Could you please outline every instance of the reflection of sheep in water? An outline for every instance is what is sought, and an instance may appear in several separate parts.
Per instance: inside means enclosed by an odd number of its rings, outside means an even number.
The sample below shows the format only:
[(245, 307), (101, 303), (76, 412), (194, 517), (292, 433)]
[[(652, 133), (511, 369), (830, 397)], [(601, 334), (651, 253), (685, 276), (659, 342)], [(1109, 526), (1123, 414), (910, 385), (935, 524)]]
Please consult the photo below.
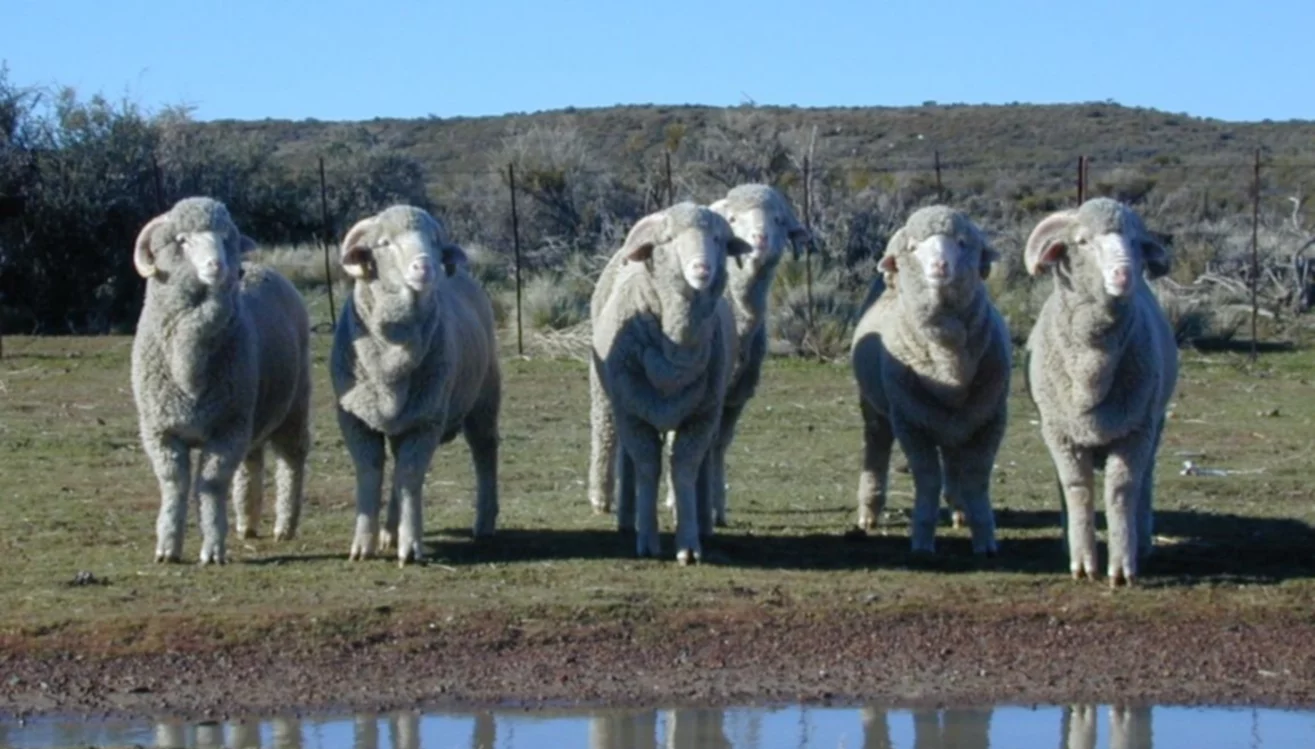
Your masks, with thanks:
[(1056, 468), (1064, 503), (1071, 574), (1076, 578), (1097, 576), (1094, 506), (1094, 469), (1103, 468), (1111, 586), (1135, 581), (1140, 559), (1151, 552), (1153, 475), (1156, 455), (1178, 373), (1177, 345), (1168, 321), (1142, 275), (1157, 278), (1169, 273), (1169, 256), (1131, 209), (1109, 198), (1096, 198), (1075, 209), (1056, 212), (1041, 221), (1030, 234), (1025, 251), (1026, 266), (1033, 276), (1053, 270), (1054, 286), (1029, 337), (1028, 385), (1040, 415), (1042, 434)]
[[(133, 344), (131, 376), (143, 447), (157, 475), (163, 500), (157, 523), (156, 561), (178, 561), (181, 557), (188, 500), (193, 486), (199, 500), (202, 537), (201, 564), (226, 562), (227, 502), (231, 488), (235, 501), (239, 535), (254, 536), (261, 511), (264, 445), (269, 443), (278, 461), (275, 539), (291, 539), (296, 533), (302, 497), (306, 459), (310, 447), (309, 410), (310, 394), (309, 321), (302, 299), (291, 283), (270, 269), (252, 265), (242, 272), (240, 255), (254, 244), (242, 235), (223, 204), (207, 197), (186, 198), (142, 227), (134, 247), (134, 266), (147, 281), (146, 296)], [(199, 450), (195, 467), (189, 453)]]
[(589, 749), (657, 749), (657, 712), (653, 710), (638, 711), (620, 709), (595, 712), (589, 717)]
[[(1112, 749), (1139, 749), (1152, 746), (1152, 709), (1148, 707), (1132, 707), (1114, 706), (1110, 708), (1109, 719), (1110, 735), (1108, 746)], [(1095, 749), (1097, 745), (1097, 708), (1092, 705), (1075, 705), (1063, 707), (1061, 723), (1061, 749)]]
[[(913, 711), (913, 746), (917, 749), (988, 749), (992, 708), (917, 709)], [(862, 708), (861, 713), (863, 728), (862, 749), (892, 749), (895, 745), (891, 738), (887, 711), (879, 708)]]
[(593, 330), (593, 365), (590, 370), (592, 437), (588, 494), (595, 511), (611, 510), (616, 468), (621, 468), (617, 523), (622, 530), (636, 529), (637, 554), (655, 557), (658, 553), (657, 500), (664, 433), (675, 432), (670, 463), (677, 500), (677, 559), (684, 564), (701, 559), (700, 535), (711, 532), (707, 456), (718, 427), (734, 354), (734, 319), (724, 296), (727, 257), (747, 253), (750, 246), (733, 234), (726, 220), (711, 210), (686, 202), (647, 216), (636, 223), (599, 278), (591, 303)]
[(885, 502), (891, 446), (897, 438), (908, 460), (916, 488), (911, 541), (914, 551), (932, 552), (942, 485), (953, 504), (966, 509), (975, 553), (992, 555), (996, 550), (994, 522), (989, 496), (990, 473), (1004, 434), (1011, 364), (1011, 345), (1006, 325), (988, 297), (983, 281), (996, 255), (975, 225), (962, 213), (940, 205), (917, 210), (891, 238), (880, 264), (887, 288), (872, 301), (855, 328), (851, 355), (864, 423), (864, 454), (858, 489), (859, 525), (872, 528)]
[[(464, 251), (448, 242), (443, 225), (425, 211), (409, 206), (393, 206), (352, 226), (343, 240), (341, 260), (344, 270), (354, 278), (352, 294), (345, 303), (335, 333), (330, 370), (337, 399), (339, 424), (356, 470), (356, 527), (349, 557), (360, 560), (374, 554), (377, 542), (386, 552), (395, 541), (399, 564), (423, 559), (422, 489), (435, 450), (461, 433), (470, 447), (477, 482), (474, 536), (493, 535), (498, 512), (497, 471), (501, 385), (492, 307), (488, 296), (467, 271)], [(378, 526), (387, 445), (394, 459), (393, 478), (384, 528)]]
[[(777, 268), (786, 247), (805, 240), (807, 233), (784, 196), (772, 187), (761, 184), (743, 184), (731, 189), (726, 196), (712, 203), (709, 208), (727, 219), (735, 235), (749, 244), (752, 250), (727, 264), (728, 281), (725, 293), (734, 314), (737, 339), (737, 355), (724, 403), (720, 427), (712, 448), (709, 480), (714, 525), (726, 526), (725, 458), (741, 414), (757, 388), (768, 346), (766, 322), (768, 296)], [(674, 485), (669, 485), (667, 507), (675, 507)]]

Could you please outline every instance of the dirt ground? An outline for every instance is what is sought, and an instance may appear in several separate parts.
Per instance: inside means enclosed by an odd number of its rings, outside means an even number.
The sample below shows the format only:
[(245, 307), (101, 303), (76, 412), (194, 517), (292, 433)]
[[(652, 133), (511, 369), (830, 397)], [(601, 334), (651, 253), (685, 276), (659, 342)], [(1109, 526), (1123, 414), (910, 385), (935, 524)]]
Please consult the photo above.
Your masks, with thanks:
[[(706, 564), (682, 569), (669, 560), (637, 560), (611, 519), (590, 513), (583, 490), (588, 441), (586, 370), (580, 361), (506, 358), (499, 533), (490, 544), (470, 540), (472, 472), (462, 443), (440, 449), (426, 484), (425, 539), (430, 563), (400, 569), (391, 561), (347, 562), (353, 518), (352, 471), (334, 421), (324, 361), (328, 338), (316, 338), (315, 440), (302, 525), (294, 542), (261, 539), (230, 542), (231, 563), (219, 569), (194, 565), (199, 538), (192, 518), (181, 565), (152, 563), (158, 488), (139, 446), (128, 380), (129, 338), (6, 338), (0, 383), (0, 716), (101, 713), (211, 718), (280, 712), (500, 705), (685, 706), (827, 701), (889, 705), (1040, 702), (1315, 705), (1315, 422), (1315, 351), (1268, 355), (1256, 366), (1235, 355), (1187, 353), (1156, 477), (1156, 553), (1135, 589), (1071, 582), (1060, 543), (1053, 473), (1016, 375), (1008, 430), (992, 486), (1001, 552), (993, 561), (973, 558), (966, 530), (941, 527), (933, 560), (911, 555), (907, 535), (912, 481), (895, 471), (882, 527), (870, 536), (852, 534), (860, 439), (852, 380), (843, 365), (772, 359), (728, 459), (731, 523), (708, 548)], [(1225, 475), (1182, 475), (1186, 458)], [(663, 512), (663, 549), (672, 550), (670, 518)]]
[(1061, 703), (1315, 705), (1315, 616), (1276, 617), (1263, 622), (1231, 617), (1147, 621), (1086, 619), (1070, 621), (1042, 613), (960, 617), (941, 613), (871, 616), (858, 609), (823, 612), (755, 609), (669, 612), (644, 622), (597, 624), (545, 623), (532, 627), (487, 615), (433, 629), (398, 622), (375, 642), (305, 643), (292, 636), (239, 647), (101, 658), (64, 655), (36, 658), (8, 652), (0, 659), (0, 714), (165, 715), (196, 719), (280, 713), (515, 705), (697, 706), (803, 702), (926, 705)]

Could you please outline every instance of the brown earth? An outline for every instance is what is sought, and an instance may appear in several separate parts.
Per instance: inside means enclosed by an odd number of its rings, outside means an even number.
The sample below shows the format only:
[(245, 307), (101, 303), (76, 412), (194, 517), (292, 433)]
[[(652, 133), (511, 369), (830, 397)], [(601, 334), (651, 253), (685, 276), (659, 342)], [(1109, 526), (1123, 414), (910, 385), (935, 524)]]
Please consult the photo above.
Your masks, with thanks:
[(565, 623), (504, 618), (492, 613), (439, 624), (389, 613), (373, 632), (330, 644), (304, 645), (291, 627), (258, 643), (229, 648), (194, 646), (116, 657), (29, 656), (7, 650), (0, 660), (0, 715), (111, 714), (214, 718), (285, 711), (387, 710), (408, 707), (729, 705), (794, 702), (879, 703), (891, 705), (1090, 702), (1309, 706), (1315, 703), (1315, 614), (1276, 614), (1257, 620), (1244, 614), (1179, 617), (1156, 611), (1145, 617), (1084, 615), (1057, 617), (1040, 610), (973, 615), (942, 612), (869, 615), (860, 607), (814, 613), (794, 607), (755, 606), (660, 613), (627, 621)]

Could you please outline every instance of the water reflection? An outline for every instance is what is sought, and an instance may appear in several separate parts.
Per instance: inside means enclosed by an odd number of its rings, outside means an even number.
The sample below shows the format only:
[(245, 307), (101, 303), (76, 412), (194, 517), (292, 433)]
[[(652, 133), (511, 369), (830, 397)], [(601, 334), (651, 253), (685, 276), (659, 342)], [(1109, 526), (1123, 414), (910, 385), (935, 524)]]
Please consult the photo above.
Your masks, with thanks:
[(279, 717), (263, 720), (137, 723), (122, 721), (91, 722), (44, 720), (20, 725), (0, 724), (0, 747), (34, 748), (98, 745), (135, 745), (197, 749), (314, 749), (351, 746), (357, 749), (417, 749), (424, 747), (495, 749), (553, 746), (599, 749), (856, 749), (984, 749), (1021, 746), (1058, 746), (1062, 749), (1172, 749), (1179, 747), (1236, 745), (1254, 747), (1308, 745), (1315, 732), (1315, 712), (1071, 705), (1054, 707), (981, 707), (901, 710), (794, 707), (776, 708), (607, 710), (586, 712), (513, 711), (460, 714), (401, 711), (384, 714), (362, 713), (348, 719)]

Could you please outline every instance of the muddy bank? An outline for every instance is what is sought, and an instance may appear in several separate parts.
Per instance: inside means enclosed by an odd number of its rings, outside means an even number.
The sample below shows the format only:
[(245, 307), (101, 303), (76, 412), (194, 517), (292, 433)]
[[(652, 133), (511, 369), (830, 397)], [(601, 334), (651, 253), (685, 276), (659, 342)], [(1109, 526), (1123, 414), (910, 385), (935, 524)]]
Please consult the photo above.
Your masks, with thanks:
[(425, 623), (421, 617), (335, 642), (308, 642), (292, 633), (255, 644), (112, 656), (71, 653), (34, 657), (7, 646), (0, 662), (0, 715), (50, 714), (168, 715), (196, 719), (275, 713), (488, 706), (497, 704), (622, 706), (762, 704), (800, 701), (904, 705), (1031, 702), (1315, 705), (1315, 618), (1286, 612), (1256, 619), (1089, 617), (1071, 621), (1043, 614), (976, 617), (938, 613), (866, 614), (860, 607), (817, 612), (779, 610), (669, 612), (642, 621), (595, 623), (511, 620), (487, 613), (463, 622)]

